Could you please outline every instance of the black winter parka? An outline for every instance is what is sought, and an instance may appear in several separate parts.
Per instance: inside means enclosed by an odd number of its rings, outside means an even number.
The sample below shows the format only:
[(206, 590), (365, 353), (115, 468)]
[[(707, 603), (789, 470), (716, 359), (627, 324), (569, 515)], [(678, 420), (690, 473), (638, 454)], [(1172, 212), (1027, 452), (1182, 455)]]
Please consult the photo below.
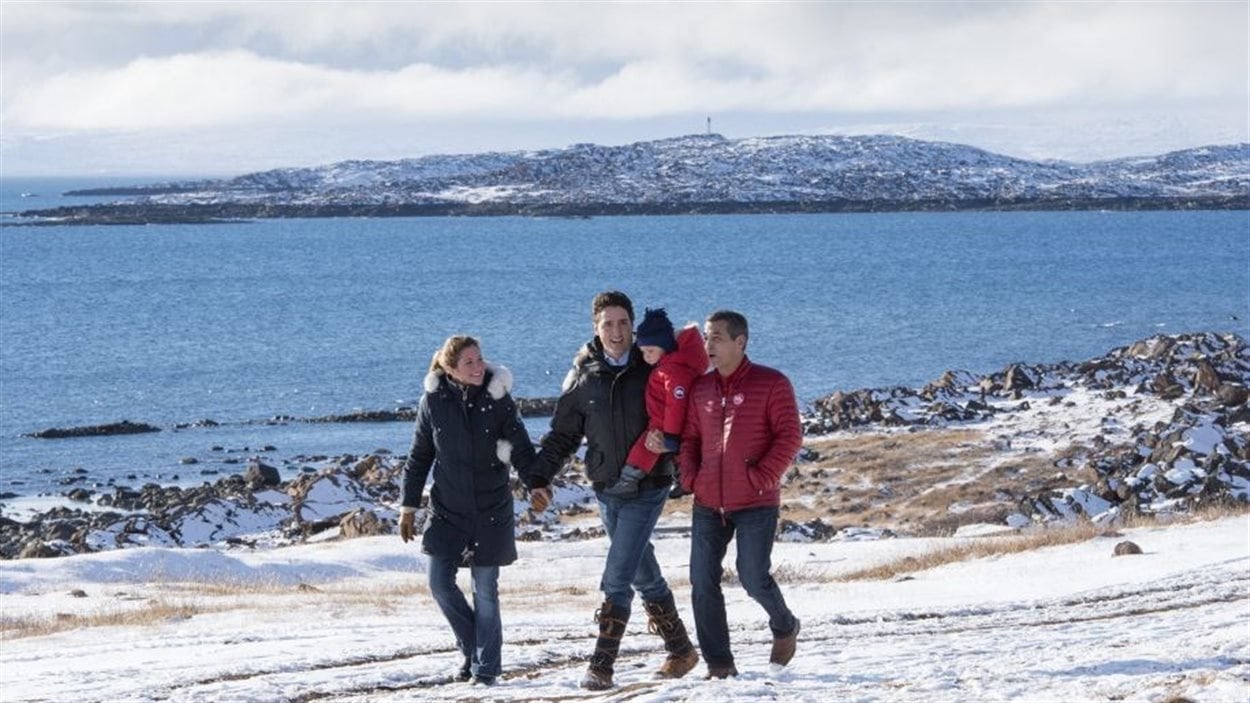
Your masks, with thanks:
[(403, 474), (403, 507), (418, 507), (429, 474), (434, 471), (429, 503), (430, 517), (422, 541), (424, 553), (479, 566), (506, 565), (516, 560), (513, 499), (509, 478), (509, 463), (514, 464), (525, 481), (535, 460), (535, 451), (510, 393), (512, 377), (505, 367), (490, 366), (481, 386), (460, 386), (436, 371), (426, 376), (425, 391), (419, 404), (412, 447), (405, 462)]
[[(549, 432), (541, 440), (541, 449), (535, 471), (535, 484), (540, 485), (555, 475), (579, 447), (584, 436), (587, 443), (585, 462), (587, 476), (598, 490), (617, 481), (634, 441), (647, 429), (648, 417), (645, 406), (645, 389), (652, 367), (645, 363), (636, 345), (631, 350), (628, 363), (621, 368), (607, 363), (600, 340), (596, 337), (585, 345), (576, 356), (557, 401)], [(671, 486), (674, 471), (672, 455), (664, 455), (640, 485), (646, 487)]]

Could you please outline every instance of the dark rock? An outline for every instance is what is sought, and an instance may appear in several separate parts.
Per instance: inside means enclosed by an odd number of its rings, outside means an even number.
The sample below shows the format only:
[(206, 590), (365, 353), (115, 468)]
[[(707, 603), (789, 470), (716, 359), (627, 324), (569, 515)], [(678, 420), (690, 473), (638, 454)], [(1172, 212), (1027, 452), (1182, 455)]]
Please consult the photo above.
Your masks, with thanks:
[(1010, 391), (1035, 388), (1036, 383), (1029, 375), (1025, 368), (1018, 364), (1013, 364), (1007, 368), (1004, 375), (1003, 388)]
[(778, 535), (787, 536), (793, 540), (826, 542), (834, 538), (838, 532), (838, 528), (825, 522), (819, 518), (814, 518), (804, 523), (799, 523), (785, 519), (781, 520), (778, 529)]
[(365, 509), (358, 509), (344, 515), (339, 522), (341, 536), (348, 539), (367, 536), (373, 536), (389, 534), (393, 531), (394, 525), (391, 521), (380, 519), (374, 511)]
[(416, 416), (415, 408), (402, 408), (397, 410), (377, 410), (367, 411), (363, 410), (348, 414), (323, 416), (308, 419), (307, 422), (320, 423), (346, 423), (369, 422), (387, 422), (410, 421), (414, 420)]
[(1157, 375), (1150, 384), (1150, 388), (1158, 396), (1166, 400), (1171, 400), (1181, 397), (1184, 393), (1184, 387), (1179, 384), (1169, 373), (1164, 372)]
[(1221, 388), (1221, 380), (1218, 374), (1208, 359), (1198, 359), (1195, 363), (1194, 381), (1195, 389), (1200, 389), (1210, 393), (1215, 393)]
[(48, 439), (93, 436), (120, 435), (155, 432), (159, 432), (160, 428), (150, 425), (124, 420), (120, 422), (102, 425), (64, 428), (52, 428), (25, 435), (29, 437)]
[(72, 554), (73, 550), (69, 548), (67, 544), (62, 543), (58, 544), (44, 542), (38, 538), (29, 542), (22, 547), (20, 552), (17, 558), (52, 558)]
[(978, 385), (980, 392), (983, 398), (987, 395), (991, 395), (1002, 389), (1002, 385), (991, 377), (986, 377), (982, 379)]
[(249, 466), (243, 477), (255, 487), (270, 486), (275, 486), (281, 484), (281, 478), (278, 470), (274, 467), (259, 461), (253, 461)]
[(1163, 358), (1175, 347), (1176, 342), (1173, 338), (1166, 336), (1157, 336), (1148, 339), (1139, 341), (1126, 348), (1125, 355), (1133, 357), (1153, 360)]
[(1143, 553), (1141, 548), (1135, 543), (1127, 540), (1117, 543), (1114, 548), (1113, 556), (1135, 555), (1139, 555)]
[(1250, 392), (1245, 386), (1238, 383), (1224, 383), (1219, 386), (1215, 393), (1222, 405), (1226, 407), (1233, 407), (1246, 404), (1248, 399)]

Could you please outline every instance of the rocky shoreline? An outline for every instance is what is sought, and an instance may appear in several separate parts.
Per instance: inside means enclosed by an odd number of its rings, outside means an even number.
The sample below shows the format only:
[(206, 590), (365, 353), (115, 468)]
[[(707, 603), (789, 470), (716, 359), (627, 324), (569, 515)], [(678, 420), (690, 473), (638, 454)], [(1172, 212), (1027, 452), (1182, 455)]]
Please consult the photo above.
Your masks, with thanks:
[(1250, 196), (1140, 197), (1106, 197), (984, 198), (948, 199), (819, 199), (799, 201), (729, 201), (602, 203), (513, 203), (505, 202), (457, 203), (262, 203), (240, 202), (202, 203), (125, 203), (67, 206), (17, 212), (20, 220), (0, 223), (7, 226), (218, 224), (260, 219), (294, 218), (504, 216), (583, 218), (607, 216), (669, 215), (989, 211), (1074, 210), (1250, 210)]
[[(210, 419), (203, 419), (192, 422), (176, 423), (172, 429), (185, 429), (197, 427), (217, 427), (228, 424), (251, 425), (260, 424), (269, 425), (295, 423), (332, 423), (337, 424), (387, 422), (411, 422), (415, 420), (416, 408), (412, 406), (401, 406), (393, 409), (360, 410), (349, 413), (312, 417), (276, 416), (263, 420), (253, 420), (234, 423), (221, 422)], [(93, 425), (49, 428), (22, 435), (42, 439), (55, 439), (132, 434), (163, 431), (160, 426), (123, 420), (118, 422)], [(554, 411), (556, 398), (516, 398), (517, 408), (523, 417), (549, 417)]]
[(1015, 363), (998, 372), (981, 376), (952, 370), (920, 389), (894, 388), (835, 393), (819, 400), (804, 421), (808, 435), (880, 428), (914, 431), (938, 427), (994, 426), (993, 448), (1004, 462), (1019, 462), (1019, 454), (1042, 454), (1061, 480), (1030, 495), (1008, 495), (1014, 510), (1004, 518), (1012, 526), (1083, 516), (1108, 522), (1127, 514), (1159, 513), (1214, 502), (1250, 503), (1250, 347), (1239, 335), (1208, 333), (1150, 337), (1085, 362), (1029, 365)]
[[(1052, 364), (1015, 364), (986, 375), (953, 370), (923, 388), (883, 388), (834, 393), (817, 401), (802, 417), (808, 441), (785, 485), (781, 540), (826, 540), (908, 533), (896, 515), (847, 508), (862, 503), (899, 504), (902, 493), (931, 491), (923, 474), (897, 476), (856, 488), (866, 477), (836, 450), (869, 439), (889, 448), (905, 440), (960, 432), (959, 446), (973, 449), (982, 464), (961, 478), (969, 495), (985, 495), (980, 510), (967, 510), (964, 499), (922, 503), (932, 522), (954, 527), (989, 521), (1010, 529), (1083, 518), (1109, 523), (1128, 515), (1182, 511), (1209, 503), (1250, 503), (1250, 347), (1239, 335), (1206, 333), (1151, 337), (1087, 361)], [(68, 495), (76, 506), (59, 506), (23, 522), (0, 514), (0, 558), (48, 557), (138, 546), (211, 547), (273, 547), (318, 538), (346, 538), (394, 531), (403, 458), (382, 450), (370, 454), (292, 458), (307, 468), (285, 483), (276, 468), (254, 457), (242, 473), (190, 488), (152, 484)], [(575, 468), (557, 478), (555, 509), (541, 516), (530, 515), (517, 485), (518, 537), (525, 540), (578, 538), (599, 533), (597, 522), (583, 519), (592, 512), (593, 493)], [(306, 419), (310, 422), (367, 422), (411, 419), (403, 409)], [(531, 403), (530, 413), (549, 412), (550, 398)], [(865, 497), (849, 497), (862, 488)]]

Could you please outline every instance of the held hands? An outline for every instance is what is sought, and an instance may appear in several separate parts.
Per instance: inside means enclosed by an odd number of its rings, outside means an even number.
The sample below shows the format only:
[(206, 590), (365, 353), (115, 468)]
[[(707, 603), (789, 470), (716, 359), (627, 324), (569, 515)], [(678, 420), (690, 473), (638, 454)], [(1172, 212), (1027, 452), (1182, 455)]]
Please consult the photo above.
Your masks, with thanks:
[(536, 513), (544, 512), (550, 504), (552, 499), (552, 494), (549, 487), (535, 488), (530, 490), (530, 510)]
[(661, 454), (667, 451), (665, 444), (663, 432), (658, 429), (654, 429), (647, 432), (645, 442), (645, 446), (648, 451), (657, 454)]

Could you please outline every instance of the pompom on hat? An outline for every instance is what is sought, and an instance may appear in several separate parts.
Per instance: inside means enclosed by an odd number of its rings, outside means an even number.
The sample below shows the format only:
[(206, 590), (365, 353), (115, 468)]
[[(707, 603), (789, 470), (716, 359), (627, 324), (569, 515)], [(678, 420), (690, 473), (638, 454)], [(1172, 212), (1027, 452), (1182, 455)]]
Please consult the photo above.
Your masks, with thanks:
[(677, 345), (673, 327), (664, 309), (660, 308), (655, 309), (647, 308), (643, 318), (636, 329), (636, 341), (639, 346), (654, 346), (662, 348), (667, 352), (675, 351)]

